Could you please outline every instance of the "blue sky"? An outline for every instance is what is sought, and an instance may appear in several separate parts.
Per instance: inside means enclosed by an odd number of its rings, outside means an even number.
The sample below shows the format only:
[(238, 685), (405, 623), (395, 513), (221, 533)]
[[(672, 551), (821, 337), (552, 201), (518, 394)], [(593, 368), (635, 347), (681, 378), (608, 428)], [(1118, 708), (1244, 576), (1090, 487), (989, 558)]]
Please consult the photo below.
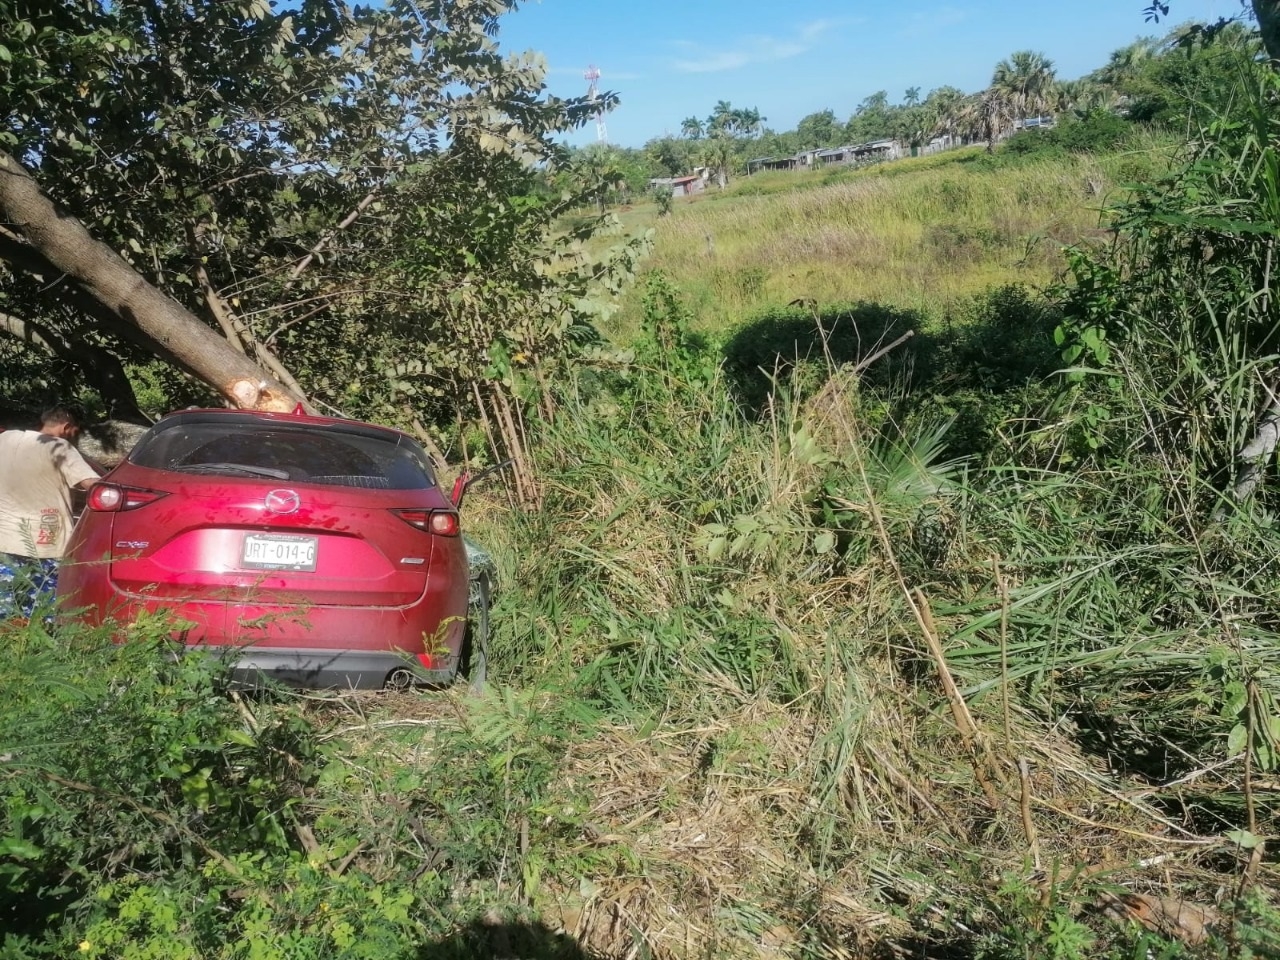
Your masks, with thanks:
[[(600, 67), (600, 88), (619, 92), (622, 105), (605, 118), (610, 142), (632, 147), (668, 132), (676, 135), (685, 116), (706, 117), (718, 100), (759, 109), (774, 130), (793, 129), (801, 116), (830, 107), (843, 122), (864, 97), (884, 88), (897, 103), (909, 86), (925, 91), (948, 83), (969, 92), (987, 86), (994, 64), (1018, 49), (1042, 51), (1056, 63), (1060, 78), (1074, 78), (1102, 64), (1110, 52), (1142, 35), (1163, 33), (1168, 25), (1146, 25), (1141, 12), (1149, 0), (816, 0), (792, 4), (754, 0), (534, 0), (502, 19), (499, 42), (504, 51), (540, 50), (548, 60), (548, 91), (565, 97), (586, 93), (585, 68), (592, 62)], [(1171, 0), (1175, 22), (1232, 15), (1240, 10), (1239, 0)], [(594, 126), (569, 138), (581, 144), (595, 139)]]

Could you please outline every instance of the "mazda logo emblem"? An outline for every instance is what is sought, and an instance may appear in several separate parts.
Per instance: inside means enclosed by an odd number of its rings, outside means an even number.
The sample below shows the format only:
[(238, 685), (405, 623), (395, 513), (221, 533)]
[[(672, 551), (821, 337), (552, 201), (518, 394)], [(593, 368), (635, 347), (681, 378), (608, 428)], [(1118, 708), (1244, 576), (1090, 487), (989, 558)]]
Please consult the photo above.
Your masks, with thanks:
[(265, 507), (270, 512), (283, 515), (296, 512), (300, 506), (300, 497), (295, 491), (279, 489), (271, 491), (265, 496)]

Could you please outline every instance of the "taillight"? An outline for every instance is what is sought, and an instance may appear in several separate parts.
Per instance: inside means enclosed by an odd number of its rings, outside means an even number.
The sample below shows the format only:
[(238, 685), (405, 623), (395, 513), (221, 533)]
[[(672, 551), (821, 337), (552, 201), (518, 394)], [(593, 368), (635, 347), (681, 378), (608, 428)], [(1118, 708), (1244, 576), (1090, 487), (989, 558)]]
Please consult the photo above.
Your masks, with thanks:
[(441, 536), (457, 536), (460, 532), (460, 524), (458, 514), (452, 511), (440, 510), (412, 509), (400, 509), (392, 511), (403, 520), (416, 528)]
[(92, 487), (88, 493), (87, 504), (90, 509), (99, 512), (120, 512), (138, 508), (167, 496), (165, 492), (106, 483), (99, 483)]

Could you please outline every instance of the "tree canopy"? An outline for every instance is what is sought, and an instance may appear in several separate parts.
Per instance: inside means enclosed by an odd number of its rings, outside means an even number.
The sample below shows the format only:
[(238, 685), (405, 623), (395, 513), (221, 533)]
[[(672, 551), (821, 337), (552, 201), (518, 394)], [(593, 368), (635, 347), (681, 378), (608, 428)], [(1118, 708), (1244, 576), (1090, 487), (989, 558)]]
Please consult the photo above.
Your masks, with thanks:
[[(1273, 63), (1280, 62), (1280, 0), (1239, 0), (1242, 8), (1248, 7), (1258, 24), (1260, 36), (1269, 58)], [(1152, 0), (1143, 11), (1149, 21), (1158, 22), (1163, 18), (1169, 17), (1175, 5), (1169, 0)], [(1220, 25), (1236, 18), (1227, 18), (1218, 22)]]
[[(499, 18), (515, 4), (393, 1), (378, 7), (309, 0), (276, 9), (264, 0), (199, 0), (183, 4), (0, 0), (0, 18), (9, 29), (0, 54), (0, 206), (6, 226), (0, 234), (0, 330), (15, 335), (35, 329), (83, 354), (132, 359), (153, 355), (175, 362), (236, 404), (291, 403), (305, 397), (346, 409), (354, 396), (350, 374), (316, 362), (316, 344), (369, 365), (373, 346), (400, 357), (449, 334), (434, 315), (406, 309), (403, 292), (377, 288), (386, 265), (400, 260), (399, 238), (407, 225), (420, 226), (395, 199), (422, 177), (488, 187), (492, 217), (546, 223), (540, 206), (512, 202), (532, 188), (532, 177), (502, 171), (553, 168), (566, 159), (555, 138), (617, 102), (608, 92), (594, 103), (545, 96), (540, 55), (503, 56), (495, 41)], [(432, 222), (430, 252), (447, 261), (474, 240), (475, 224), (460, 217)], [(410, 345), (391, 335), (407, 312), (420, 317)], [(379, 392), (385, 401), (409, 380), (387, 375)], [(237, 394), (231, 385), (250, 381), (267, 389)]]

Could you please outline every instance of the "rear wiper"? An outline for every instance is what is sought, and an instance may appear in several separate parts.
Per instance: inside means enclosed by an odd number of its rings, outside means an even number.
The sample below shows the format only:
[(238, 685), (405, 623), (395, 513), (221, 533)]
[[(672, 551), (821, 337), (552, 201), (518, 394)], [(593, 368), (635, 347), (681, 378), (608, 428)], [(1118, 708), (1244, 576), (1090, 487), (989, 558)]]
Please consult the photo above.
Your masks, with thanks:
[(183, 472), (220, 474), (227, 473), (236, 473), (279, 480), (290, 480), (288, 471), (277, 469), (238, 463), (222, 462), (209, 463), (191, 464), (177, 466), (173, 469)]

